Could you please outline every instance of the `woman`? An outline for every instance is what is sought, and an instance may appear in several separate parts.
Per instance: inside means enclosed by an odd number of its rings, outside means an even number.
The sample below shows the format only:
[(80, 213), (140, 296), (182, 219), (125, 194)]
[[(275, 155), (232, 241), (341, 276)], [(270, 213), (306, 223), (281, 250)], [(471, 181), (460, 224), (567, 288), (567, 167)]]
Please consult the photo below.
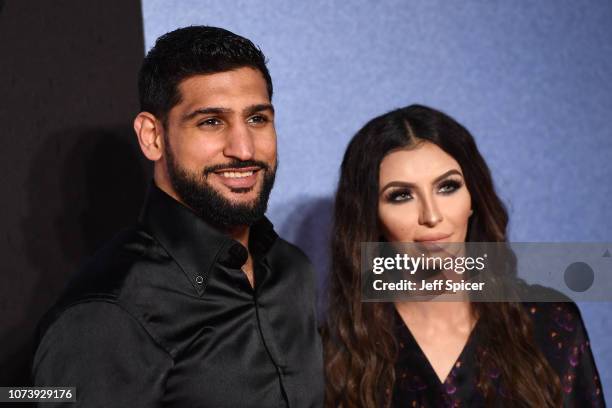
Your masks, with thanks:
[(335, 204), (328, 318), (324, 332), (327, 386), (326, 405), (332, 407), (510, 406), (543, 407), (604, 405), (600, 382), (579, 311), (573, 303), (537, 303), (415, 302), (378, 303), (361, 301), (360, 243), (381, 241), (402, 242), (505, 242), (508, 215), (494, 188), (489, 170), (468, 131), (449, 116), (430, 108), (414, 105), (375, 118), (363, 127), (350, 142), (343, 160)]

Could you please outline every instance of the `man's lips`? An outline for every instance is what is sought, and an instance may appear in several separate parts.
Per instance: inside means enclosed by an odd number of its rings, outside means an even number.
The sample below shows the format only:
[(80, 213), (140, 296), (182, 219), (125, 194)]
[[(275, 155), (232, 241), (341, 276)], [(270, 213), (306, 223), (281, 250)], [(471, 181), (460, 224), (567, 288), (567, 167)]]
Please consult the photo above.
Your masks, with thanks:
[(252, 167), (234, 168), (228, 168), (217, 170), (214, 173), (223, 184), (232, 189), (243, 188), (251, 188), (257, 183), (257, 174), (262, 167), (253, 166)]

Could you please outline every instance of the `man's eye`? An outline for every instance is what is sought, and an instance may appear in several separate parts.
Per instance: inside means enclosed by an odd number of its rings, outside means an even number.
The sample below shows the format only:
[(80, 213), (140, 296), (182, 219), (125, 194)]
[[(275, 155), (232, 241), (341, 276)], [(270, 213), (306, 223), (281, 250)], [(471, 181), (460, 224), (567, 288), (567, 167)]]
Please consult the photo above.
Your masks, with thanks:
[(209, 118), (204, 120), (203, 120), (198, 123), (198, 126), (215, 126), (221, 124), (221, 122), (219, 119), (215, 118)]
[(249, 123), (256, 124), (262, 124), (268, 122), (268, 118), (266, 116), (262, 115), (257, 115), (250, 117), (248, 120)]

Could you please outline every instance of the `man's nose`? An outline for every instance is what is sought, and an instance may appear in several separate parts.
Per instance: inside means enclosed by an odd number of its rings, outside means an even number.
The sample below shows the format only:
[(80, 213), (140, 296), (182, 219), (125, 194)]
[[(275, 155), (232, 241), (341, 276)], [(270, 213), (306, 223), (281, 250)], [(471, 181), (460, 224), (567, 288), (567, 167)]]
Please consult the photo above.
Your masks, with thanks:
[(419, 224), (428, 226), (433, 227), (442, 221), (443, 217), (439, 210), (433, 197), (425, 197), (421, 200), (421, 204), (419, 216)]
[(254, 149), (253, 136), (250, 131), (247, 124), (243, 123), (233, 124), (230, 128), (227, 135), (223, 155), (243, 161), (253, 159), (254, 155)]

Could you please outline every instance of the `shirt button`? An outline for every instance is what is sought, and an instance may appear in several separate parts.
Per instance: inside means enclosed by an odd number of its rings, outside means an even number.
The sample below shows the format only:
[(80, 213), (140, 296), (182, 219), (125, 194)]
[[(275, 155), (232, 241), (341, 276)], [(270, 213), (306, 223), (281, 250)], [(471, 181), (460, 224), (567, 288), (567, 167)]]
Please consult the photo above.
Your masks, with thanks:
[(196, 276), (195, 280), (197, 284), (202, 284), (203, 282), (203, 277), (199, 275), (197, 276)]

